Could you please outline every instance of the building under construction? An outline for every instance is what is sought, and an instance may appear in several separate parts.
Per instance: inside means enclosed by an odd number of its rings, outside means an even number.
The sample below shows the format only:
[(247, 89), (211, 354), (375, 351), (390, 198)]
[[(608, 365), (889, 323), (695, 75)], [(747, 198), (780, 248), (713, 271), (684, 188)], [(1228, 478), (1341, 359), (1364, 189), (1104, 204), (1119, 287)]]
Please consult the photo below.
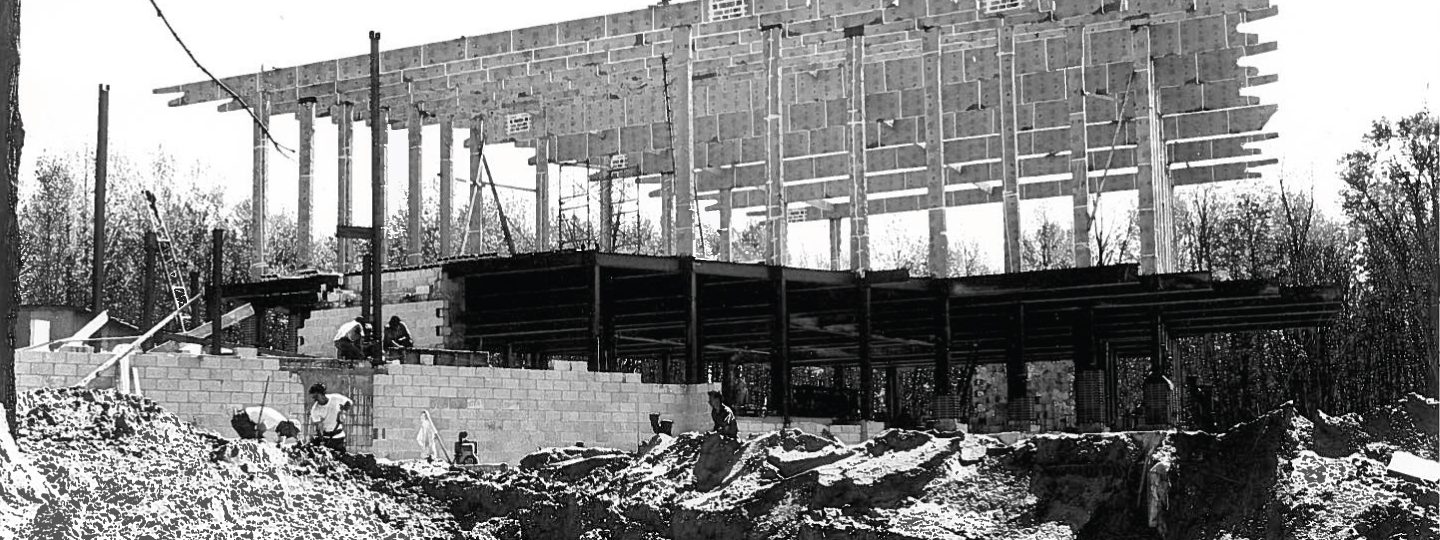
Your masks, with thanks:
[[(738, 365), (768, 365), (761, 414), (837, 425), (795, 402), (794, 370), (820, 367), (851, 393), (859, 425), (898, 413), (898, 371), (920, 367), (934, 372), (928, 419), (1004, 429), (1119, 426), (1119, 395), (1136, 393), (1117, 378), (1117, 359), (1149, 358), (1142, 425), (1172, 425), (1183, 398), (1181, 364), (1170, 359), (1175, 338), (1208, 334), (1325, 326), (1339, 308), (1334, 289), (1212, 279), (1208, 272), (1177, 272), (1172, 218), (1175, 187), (1252, 178), (1268, 161), (1247, 145), (1273, 137), (1264, 126), (1276, 109), (1243, 91), (1276, 80), (1238, 62), (1276, 47), (1238, 26), (1277, 14), (1265, 0), (701, 0), (390, 50), (372, 33), (369, 54), (159, 89), (177, 106), (217, 102), (222, 113), (255, 114), (252, 246), (252, 282), (224, 284), (224, 299), (289, 314), (293, 354), (326, 357), (336, 323), (364, 314), (381, 327), (384, 314), (402, 313), (417, 335), (416, 362), (455, 365), (483, 350), (475, 364), (549, 366), (545, 359), (585, 359), (588, 372), (613, 373), (652, 365), (648, 383), (720, 386), (734, 396)], [(432, 162), (441, 176), (439, 223), (451, 223), (454, 210), (452, 141), (456, 129), (466, 130), (471, 207), (478, 207), (495, 183), (480, 181), (486, 145), (533, 147), (535, 253), (478, 254), (478, 242), (440, 227), (440, 260), (425, 260), (420, 249), (423, 183)], [(311, 261), (316, 118), (329, 117), (338, 138), (338, 209), (338, 273), (298, 279), (267, 279), (265, 242), (269, 120), (286, 114), (299, 119), (299, 256)], [(623, 179), (658, 188), (664, 255), (618, 254), (612, 239), (575, 250), (559, 234), (566, 196), (555, 191), (555, 166), (579, 166), (600, 189), (600, 239), (615, 238), (613, 183)], [(366, 154), (352, 143), (356, 122), (371, 128), (372, 224), (385, 223), (386, 148), (391, 130), (407, 131), (408, 224), (407, 267), (356, 270), (363, 251), (383, 261), (384, 229), (356, 226), (351, 160)], [(1075, 269), (1021, 272), (1021, 201), (1068, 197), (1073, 203)], [(947, 210), (991, 203), (1000, 205), (1004, 274), (951, 278)], [(870, 216), (898, 212), (928, 213), (928, 277), (871, 267)], [(1092, 227), (1103, 193), (1138, 192), (1139, 264), (1092, 266)], [(830, 225), (830, 271), (789, 266), (789, 224), (822, 220)], [(763, 263), (733, 261), (731, 227), (736, 210), (764, 220)], [(382, 368), (338, 375), (361, 388), (389, 375)], [(699, 223), (719, 222), (717, 249), (702, 254)], [(439, 155), (428, 154), (422, 127), (439, 124)], [(337, 302), (336, 287), (364, 293), (363, 307)], [(469, 232), (484, 230), (484, 212), (471, 212)], [(993, 390), (974, 384), (994, 374)]]

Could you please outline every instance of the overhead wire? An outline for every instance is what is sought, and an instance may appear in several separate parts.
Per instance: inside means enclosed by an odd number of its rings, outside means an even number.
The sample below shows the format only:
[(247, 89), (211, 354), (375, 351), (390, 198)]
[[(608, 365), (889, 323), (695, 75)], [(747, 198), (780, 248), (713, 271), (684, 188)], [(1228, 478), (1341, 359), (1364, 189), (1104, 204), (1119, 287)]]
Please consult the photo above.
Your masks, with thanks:
[(157, 15), (163, 22), (173, 38), (195, 65), (213, 82), (239, 103), (241, 107), (249, 113), (255, 123), (261, 130), (264, 135), (278, 151), (288, 159), (293, 159), (294, 150), (282, 145), (272, 134), (267, 123), (263, 121), (251, 106), (236, 92), (218, 78), (198, 60), (192, 51), (185, 43), (158, 4), (156, 0), (149, 0)]

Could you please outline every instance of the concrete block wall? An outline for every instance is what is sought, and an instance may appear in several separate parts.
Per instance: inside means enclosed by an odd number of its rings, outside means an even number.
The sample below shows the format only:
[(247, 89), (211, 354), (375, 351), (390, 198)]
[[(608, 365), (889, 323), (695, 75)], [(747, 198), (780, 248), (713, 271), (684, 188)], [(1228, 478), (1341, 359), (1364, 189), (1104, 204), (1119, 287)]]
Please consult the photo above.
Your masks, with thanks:
[[(392, 316), (399, 316), (409, 328), (417, 347), (439, 348), (444, 346), (444, 337), (438, 334), (445, 326), (444, 318), (436, 313), (442, 313), (447, 304), (442, 300), (390, 304), (383, 306), (383, 314), (387, 320)], [(335, 353), (332, 340), (335, 332), (341, 324), (361, 315), (359, 306), (352, 307), (313, 311), (298, 332), (301, 341), (297, 352), (307, 355), (327, 357), (333, 357)]]
[[(382, 287), (385, 302), (404, 302), (418, 299), (425, 300), (437, 298), (441, 288), (442, 273), (440, 267), (427, 267), (383, 272)], [(363, 275), (356, 273), (343, 276), (342, 287), (357, 292), (363, 290)]]
[[(230, 418), (237, 406), (265, 404), (292, 418), (300, 419), (305, 409), (303, 390), (298, 376), (279, 370), (279, 360), (270, 358), (151, 353), (134, 356), (131, 364), (139, 369), (139, 386), (144, 396), (160, 404), (183, 420), (223, 436), (236, 436), (230, 425)], [(102, 353), (22, 351), (16, 355), (17, 389), (21, 391), (73, 385), (92, 370), (106, 361), (110, 355)], [(112, 367), (90, 384), (95, 388), (114, 388), (117, 368)]]
[(707, 391), (719, 389), (719, 385), (665, 385), (642, 383), (639, 374), (587, 372), (583, 362), (555, 362), (552, 370), (539, 370), (412, 365), (390, 365), (389, 374), (375, 376), (374, 419), (375, 441), (371, 449), (376, 456), (392, 459), (420, 458), (421, 450), (415, 441), (422, 411), (428, 411), (443, 439), (446, 453), (451, 451), (460, 431), (467, 431), (478, 444), (482, 463), (514, 462), (540, 447), (583, 444), (633, 450), (653, 435), (649, 420), (650, 413), (660, 413), (662, 419), (675, 421), (675, 433), (710, 428)]
[[(1074, 363), (1067, 361), (1027, 363), (1028, 388), (1031, 398), (1036, 400), (1034, 409), (1037, 423), (1043, 430), (1058, 430), (1075, 425), (1076, 421), (1073, 397), (1074, 379)], [(1003, 429), (1007, 420), (1006, 407), (1008, 401), (1006, 393), (1005, 366), (1001, 364), (978, 365), (974, 382), (974, 398), (975, 412), (971, 420), (971, 431), (982, 432)]]

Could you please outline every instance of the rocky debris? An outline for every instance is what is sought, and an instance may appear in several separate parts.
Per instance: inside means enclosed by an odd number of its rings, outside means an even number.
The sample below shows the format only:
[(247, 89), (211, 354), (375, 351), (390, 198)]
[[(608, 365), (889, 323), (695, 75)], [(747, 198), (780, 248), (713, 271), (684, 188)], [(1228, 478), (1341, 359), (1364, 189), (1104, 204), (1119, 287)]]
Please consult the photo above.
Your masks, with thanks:
[(8, 414), (4, 407), (0, 405), (0, 531), (15, 530), (32, 519), (41, 504), (49, 494), (48, 487), (35, 469), (26, 455), (20, 451), (9, 431)]
[(460, 533), (441, 508), (398, 501), (372, 491), (355, 489), (351, 472), (328, 452), (304, 449), (286, 453), (269, 444), (229, 440), (194, 429), (149, 400), (106, 390), (69, 388), (38, 390), (21, 398), (22, 447), (56, 495), (44, 502), (31, 522), (15, 530), (21, 538), (212, 538), (216, 531), (226, 531), (226, 538), (347, 538), (371, 540), (393, 538), (452, 538)]
[(543, 449), (522, 458), (520, 465), (521, 470), (532, 472), (543, 477), (575, 482), (582, 480), (598, 470), (615, 472), (629, 465), (634, 459), (633, 455), (617, 449), (584, 447), (557, 447)]

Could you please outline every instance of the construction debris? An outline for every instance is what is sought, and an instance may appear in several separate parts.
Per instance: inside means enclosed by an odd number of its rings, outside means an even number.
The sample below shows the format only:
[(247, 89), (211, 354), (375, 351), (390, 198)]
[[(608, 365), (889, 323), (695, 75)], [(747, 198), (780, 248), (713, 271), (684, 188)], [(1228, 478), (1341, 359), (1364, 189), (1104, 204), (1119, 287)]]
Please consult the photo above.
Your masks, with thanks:
[[(1433, 401), (1412, 401), (1347, 423), (1323, 416), (1312, 422), (1287, 406), (1219, 435), (1191, 431), (1037, 435), (1009, 445), (989, 436), (890, 430), (857, 446), (785, 429), (740, 441), (715, 434), (656, 435), (638, 455), (614, 449), (575, 447), (545, 449), (525, 458), (518, 468), (459, 470), (425, 462), (397, 463), (306, 448), (283, 451), (268, 444), (231, 440), (195, 429), (146, 399), (100, 390), (69, 388), (32, 392), (22, 398), (20, 447), (44, 481), (27, 496), (37, 510), (0, 519), (0, 537), (123, 537), (209, 538), (214, 530), (234, 531), (233, 538), (758, 539), (1191, 538), (1440, 538), (1436, 491), (1422, 484), (1387, 475), (1387, 466), (1372, 453), (1436, 437)], [(17, 453), (0, 443), (0, 469), (14, 475)], [(15, 501), (16, 489), (6, 487), (0, 495)]]

